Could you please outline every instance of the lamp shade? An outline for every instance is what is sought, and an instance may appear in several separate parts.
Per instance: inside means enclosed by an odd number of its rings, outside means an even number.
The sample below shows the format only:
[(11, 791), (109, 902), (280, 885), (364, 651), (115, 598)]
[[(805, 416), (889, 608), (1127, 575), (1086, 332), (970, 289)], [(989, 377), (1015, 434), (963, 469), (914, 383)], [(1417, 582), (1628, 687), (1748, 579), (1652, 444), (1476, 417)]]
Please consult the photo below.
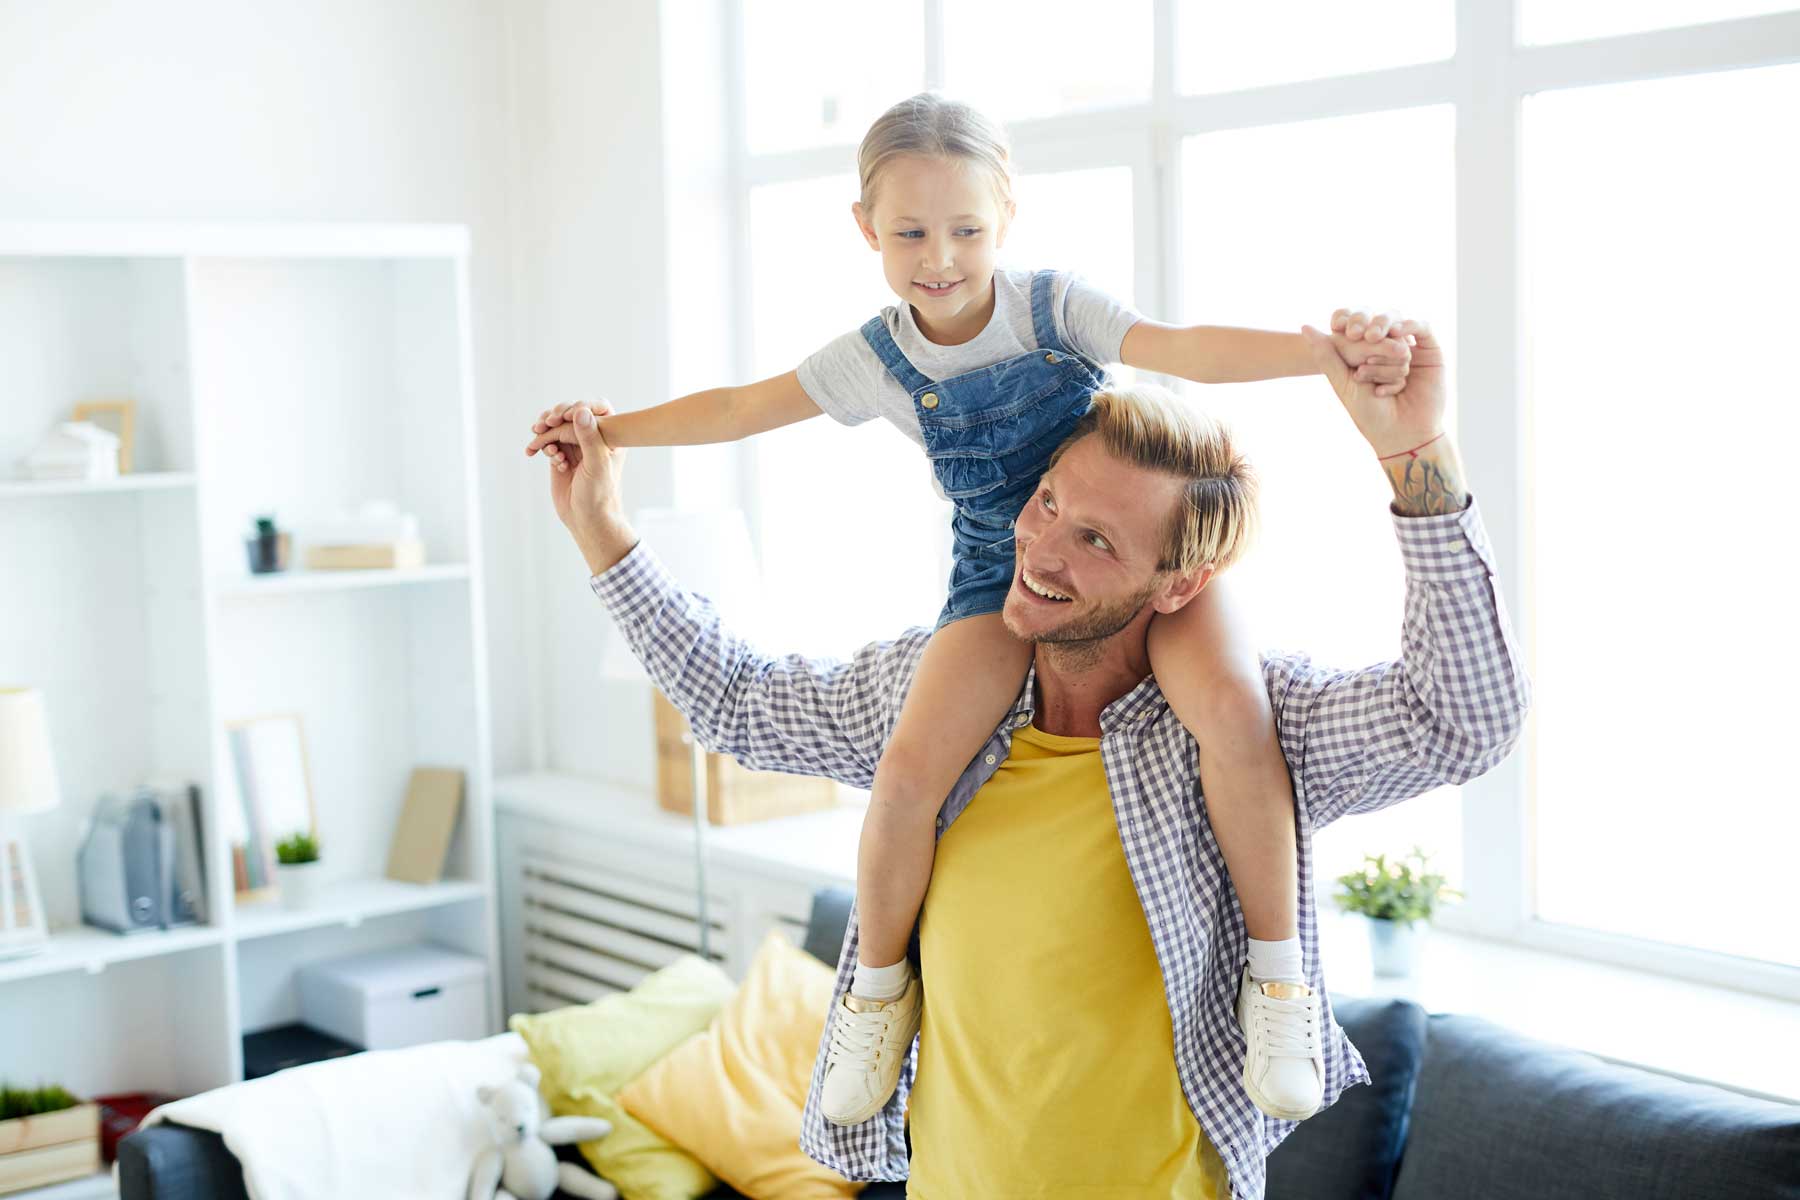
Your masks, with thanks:
[(37, 689), (0, 689), (0, 812), (30, 813), (51, 809), (59, 803), (60, 795), (50, 743), (42, 694)]
[[(646, 546), (655, 552), (680, 588), (707, 597), (733, 632), (754, 637), (764, 625), (762, 583), (744, 514), (738, 509), (685, 510), (655, 508), (638, 511), (632, 525)], [(645, 674), (622, 635), (614, 628), (609, 628), (602, 659), (602, 674), (613, 679), (645, 679)]]

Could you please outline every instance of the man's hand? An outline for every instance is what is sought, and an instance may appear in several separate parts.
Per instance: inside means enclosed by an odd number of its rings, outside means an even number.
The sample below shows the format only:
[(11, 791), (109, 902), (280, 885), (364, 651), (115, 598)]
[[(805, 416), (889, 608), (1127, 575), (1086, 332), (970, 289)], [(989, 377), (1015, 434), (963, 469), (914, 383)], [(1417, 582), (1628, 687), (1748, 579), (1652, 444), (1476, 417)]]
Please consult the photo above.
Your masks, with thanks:
[(1341, 308), (1334, 312), (1331, 323), (1331, 340), (1339, 355), (1352, 370), (1357, 381), (1375, 384), (1375, 395), (1384, 396), (1396, 394), (1405, 388), (1410, 366), (1411, 349), (1409, 341), (1396, 332), (1402, 323), (1398, 314), (1390, 312), (1372, 314), (1360, 309)]
[(1411, 368), (1405, 390), (1395, 395), (1379, 395), (1379, 389), (1357, 379), (1327, 334), (1307, 325), (1302, 331), (1322, 372), (1326, 375), (1355, 425), (1374, 450), (1395, 492), (1395, 509), (1409, 516), (1459, 511), (1469, 503), (1460, 460), (1443, 427), (1447, 401), (1446, 370), (1443, 352), (1426, 323), (1408, 320), (1386, 332), (1412, 342)]
[(600, 574), (614, 565), (635, 546), (637, 538), (626, 522), (620, 486), (625, 452), (608, 447), (600, 433), (596, 415), (604, 416), (611, 411), (607, 404), (576, 408), (572, 423), (576, 441), (563, 447), (564, 453), (550, 471), (551, 495), (558, 517), (569, 530), (593, 574)]

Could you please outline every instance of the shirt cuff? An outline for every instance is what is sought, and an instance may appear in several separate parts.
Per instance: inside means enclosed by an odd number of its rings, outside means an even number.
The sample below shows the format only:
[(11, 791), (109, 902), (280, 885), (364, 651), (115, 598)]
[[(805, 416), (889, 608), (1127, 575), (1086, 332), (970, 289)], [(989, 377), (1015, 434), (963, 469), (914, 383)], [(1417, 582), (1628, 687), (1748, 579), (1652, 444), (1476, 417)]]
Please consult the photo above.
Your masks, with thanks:
[(661, 597), (676, 589), (675, 582), (654, 552), (641, 539), (621, 560), (605, 571), (590, 578), (589, 585), (596, 596), (605, 604), (615, 621), (623, 625), (647, 616)]
[(1405, 569), (1409, 578), (1433, 582), (1447, 582), (1495, 575), (1494, 555), (1476, 501), (1472, 496), (1469, 504), (1459, 512), (1427, 516), (1410, 516), (1391, 511)]

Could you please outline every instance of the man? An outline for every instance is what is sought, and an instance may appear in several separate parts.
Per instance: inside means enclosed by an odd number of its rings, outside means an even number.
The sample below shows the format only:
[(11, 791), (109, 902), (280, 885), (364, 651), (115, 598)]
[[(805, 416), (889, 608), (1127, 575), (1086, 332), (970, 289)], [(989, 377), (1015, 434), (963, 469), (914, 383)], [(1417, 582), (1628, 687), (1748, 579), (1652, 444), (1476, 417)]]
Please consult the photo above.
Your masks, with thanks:
[[(1443, 431), (1445, 362), (1428, 329), (1411, 321), (1398, 328), (1416, 342), (1408, 387), (1393, 397), (1359, 384), (1322, 334), (1306, 329), (1316, 358), (1388, 477), (1408, 585), (1401, 660), (1357, 671), (1328, 671), (1299, 656), (1265, 657), (1264, 671), (1298, 805), (1301, 929), (1312, 986), (1251, 985), (1236, 975), (1247, 936), (1199, 792), (1194, 745), (1149, 678), (1145, 632), (1155, 612), (1179, 609), (1205, 586), (1213, 567), (1195, 548), (1220, 552), (1244, 521), (1249, 483), (1223, 432), (1189, 407), (1146, 391), (1115, 393), (1066, 442), (1017, 523), (1016, 571), (1005, 614), (1012, 632), (1034, 645), (1034, 667), (1013, 710), (955, 787), (940, 814), (938, 857), (919, 930), (930, 1000), (919, 1040), (888, 1109), (862, 1125), (838, 1128), (819, 1115), (820, 1084), (833, 1063), (851, 1055), (912, 1054), (890, 1034), (889, 1014), (847, 999), (858, 943), (853, 913), (800, 1138), (808, 1154), (852, 1179), (907, 1179), (913, 1196), (1108, 1194), (1261, 1197), (1266, 1155), (1294, 1126), (1261, 1116), (1239, 1082), (1244, 1023), (1269, 1021), (1278, 1067), (1318, 1071), (1326, 1104), (1368, 1074), (1332, 1016), (1318, 971), (1312, 832), (1342, 814), (1374, 810), (1493, 767), (1518, 740), (1529, 691), (1492, 579), (1492, 559), (1453, 444)], [(568, 471), (552, 471), (553, 501), (593, 571), (592, 585), (656, 681), (705, 741), (756, 768), (825, 775), (866, 788), (927, 638), (925, 629), (862, 649), (850, 663), (771, 658), (730, 635), (703, 599), (681, 591), (629, 530), (618, 489), (621, 454), (606, 447), (583, 414)]]

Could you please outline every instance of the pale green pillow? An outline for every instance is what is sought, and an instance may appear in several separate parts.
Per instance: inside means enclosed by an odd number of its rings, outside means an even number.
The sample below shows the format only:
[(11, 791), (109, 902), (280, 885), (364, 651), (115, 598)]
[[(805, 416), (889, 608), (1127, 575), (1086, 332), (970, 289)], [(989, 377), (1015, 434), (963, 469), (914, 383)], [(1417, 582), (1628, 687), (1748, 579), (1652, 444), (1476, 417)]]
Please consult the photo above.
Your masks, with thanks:
[(616, 1093), (679, 1044), (707, 1027), (735, 991), (735, 984), (716, 966), (695, 956), (687, 956), (646, 978), (630, 992), (546, 1013), (513, 1015), (509, 1026), (523, 1037), (542, 1076), (540, 1091), (554, 1114), (596, 1116), (613, 1123), (613, 1132), (605, 1138), (580, 1144), (580, 1150), (596, 1172), (619, 1188), (623, 1200), (693, 1200), (716, 1189), (719, 1180), (696, 1159), (651, 1131), (613, 1100)]

